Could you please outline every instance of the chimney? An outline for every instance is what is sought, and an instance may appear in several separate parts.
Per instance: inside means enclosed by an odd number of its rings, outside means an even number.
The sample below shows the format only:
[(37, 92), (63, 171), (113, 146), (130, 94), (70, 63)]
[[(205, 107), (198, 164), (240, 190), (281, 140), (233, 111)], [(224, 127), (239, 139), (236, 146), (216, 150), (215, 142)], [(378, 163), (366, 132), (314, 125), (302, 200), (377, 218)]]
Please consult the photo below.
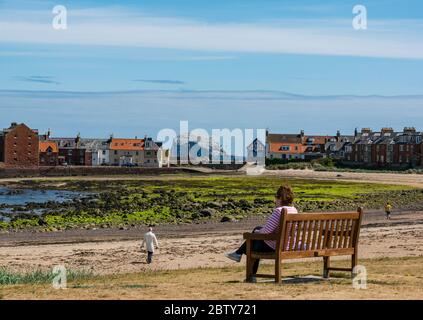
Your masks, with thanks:
[(300, 136), (303, 137), (304, 137), (304, 133), (305, 135), (304, 130), (301, 130), (300, 132)]
[(386, 127), (381, 129), (381, 134), (383, 135), (387, 133), (392, 133), (394, 132), (393, 128), (390, 128)]
[(405, 127), (403, 131), (405, 134), (414, 134), (416, 133), (416, 129), (413, 127)]
[(368, 134), (372, 133), (372, 132), (371, 128), (362, 128), (361, 133), (362, 134)]
[(358, 128), (355, 128), (354, 135), (356, 138), (358, 135)]
[(12, 122), (11, 124), (11, 128), (13, 128), (17, 126), (18, 124), (16, 122)]

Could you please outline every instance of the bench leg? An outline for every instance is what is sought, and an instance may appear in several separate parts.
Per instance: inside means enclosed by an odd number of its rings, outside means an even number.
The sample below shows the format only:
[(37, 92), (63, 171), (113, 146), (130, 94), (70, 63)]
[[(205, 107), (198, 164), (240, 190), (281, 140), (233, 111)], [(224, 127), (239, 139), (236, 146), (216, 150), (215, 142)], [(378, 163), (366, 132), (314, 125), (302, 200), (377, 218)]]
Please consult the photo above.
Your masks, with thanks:
[(280, 284), (281, 282), (281, 262), (279, 258), (275, 260), (275, 283), (276, 283)]
[(246, 282), (251, 282), (252, 274), (253, 262), (251, 256), (251, 244), (250, 240), (247, 240), (246, 245), (247, 243), (246, 254)]
[(323, 257), (324, 263), (323, 278), (329, 278), (330, 272), (329, 274), (330, 262), (330, 257)]
[(353, 254), (352, 256), (351, 263), (351, 276), (353, 279), (354, 275), (354, 269), (355, 267), (358, 263), (358, 256), (357, 254)]

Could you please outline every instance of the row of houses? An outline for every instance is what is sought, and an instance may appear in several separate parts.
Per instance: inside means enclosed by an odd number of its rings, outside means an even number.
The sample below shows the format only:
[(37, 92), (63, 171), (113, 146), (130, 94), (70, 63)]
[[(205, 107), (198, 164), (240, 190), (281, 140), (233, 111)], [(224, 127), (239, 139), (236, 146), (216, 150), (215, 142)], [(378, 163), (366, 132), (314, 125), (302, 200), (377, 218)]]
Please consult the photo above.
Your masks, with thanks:
[[(55, 166), (61, 165), (82, 166), (128, 166), (161, 167), (168, 166), (172, 163), (181, 163), (193, 149), (198, 163), (206, 163), (213, 158), (236, 160), (232, 156), (225, 153), (221, 146), (210, 142), (189, 141), (188, 137), (184, 137), (185, 144), (181, 143), (181, 137), (175, 140), (170, 150), (163, 150), (161, 142), (157, 142), (146, 136), (141, 139), (136, 137), (132, 139), (110, 137), (106, 139), (86, 139), (79, 136), (68, 138), (52, 137), (49, 131), (41, 136), (37, 131), (23, 124), (12, 123), (10, 127), (0, 132), (0, 166), (20, 167)], [(247, 147), (248, 155), (246, 160), (251, 161), (255, 159), (275, 161), (306, 161), (326, 157), (336, 159), (344, 163), (359, 166), (396, 167), (423, 167), (423, 132), (419, 132), (415, 128), (407, 127), (398, 133), (391, 128), (383, 128), (379, 131), (373, 131), (369, 128), (365, 128), (360, 131), (356, 130), (353, 135), (342, 135), (339, 130), (335, 135), (308, 135), (302, 130), (297, 134), (278, 134), (266, 132), (266, 141), (262, 144), (257, 138)]]
[(258, 139), (254, 140), (248, 147), (248, 159), (263, 158), (269, 161), (307, 161), (319, 158), (327, 157), (338, 160), (346, 164), (350, 164), (359, 166), (398, 167), (423, 167), (423, 132), (418, 132), (415, 128), (407, 127), (400, 132), (396, 132), (391, 128), (383, 128), (379, 131), (373, 131), (369, 128), (363, 128), (360, 132), (356, 129), (353, 135), (342, 135), (339, 130), (334, 136), (324, 135), (306, 135), (303, 130), (298, 134), (284, 134), (266, 133), (266, 140), (265, 144), (261, 143)]
[(10, 127), (0, 132), (0, 162), (7, 167), (26, 167), (49, 166), (67, 165), (78, 166), (130, 166), (161, 167), (169, 165), (169, 151), (160, 149), (162, 143), (153, 141), (153, 139), (147, 136), (142, 139), (135, 137), (134, 139), (116, 138), (112, 136), (108, 139), (86, 139), (79, 136), (67, 138), (52, 137), (50, 132), (39, 136), (38, 131), (30, 128), (23, 124), (12, 123)]

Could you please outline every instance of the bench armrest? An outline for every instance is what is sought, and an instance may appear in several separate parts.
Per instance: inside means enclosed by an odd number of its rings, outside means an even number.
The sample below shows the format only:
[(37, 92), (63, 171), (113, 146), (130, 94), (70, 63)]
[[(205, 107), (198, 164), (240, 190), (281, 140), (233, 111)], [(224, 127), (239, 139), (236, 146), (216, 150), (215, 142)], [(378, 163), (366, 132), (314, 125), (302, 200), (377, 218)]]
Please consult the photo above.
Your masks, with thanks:
[(270, 234), (252, 233), (244, 233), (243, 236), (244, 239), (249, 240), (276, 240), (277, 238), (277, 234)]

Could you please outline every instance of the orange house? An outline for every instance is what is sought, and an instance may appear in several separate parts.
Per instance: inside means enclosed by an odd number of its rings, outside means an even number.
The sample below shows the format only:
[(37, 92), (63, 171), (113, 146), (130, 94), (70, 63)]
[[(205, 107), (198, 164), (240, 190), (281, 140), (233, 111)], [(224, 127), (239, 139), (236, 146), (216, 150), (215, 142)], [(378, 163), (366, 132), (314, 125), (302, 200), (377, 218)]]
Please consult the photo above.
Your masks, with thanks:
[(304, 159), (305, 146), (303, 144), (303, 138), (301, 134), (268, 134), (267, 138), (266, 153), (266, 157), (269, 159), (280, 159), (284, 160), (299, 159)]
[(39, 144), (39, 158), (40, 156), (39, 162), (40, 166), (58, 166), (59, 150), (57, 143), (53, 141), (40, 141)]
[(118, 166), (142, 166), (144, 163), (144, 155), (145, 139), (130, 139), (112, 138), (109, 146), (110, 152), (110, 164)]

